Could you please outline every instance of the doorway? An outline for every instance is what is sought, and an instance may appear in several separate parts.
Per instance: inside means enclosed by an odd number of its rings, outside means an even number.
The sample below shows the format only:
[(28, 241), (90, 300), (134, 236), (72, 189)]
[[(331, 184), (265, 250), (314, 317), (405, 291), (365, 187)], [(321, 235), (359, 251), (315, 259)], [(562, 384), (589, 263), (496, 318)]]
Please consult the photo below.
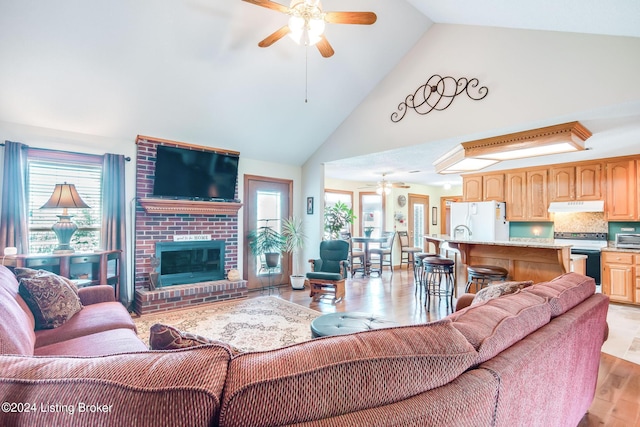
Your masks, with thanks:
[(408, 198), (408, 232), (410, 245), (417, 247), (424, 248), (424, 235), (428, 234), (429, 226), (429, 196), (409, 193)]
[(278, 232), (282, 230), (282, 220), (290, 217), (293, 181), (249, 175), (245, 175), (244, 180), (244, 251), (243, 262), (244, 279), (248, 281), (248, 289), (256, 289), (288, 283), (292, 264), (291, 255), (286, 253), (281, 256), (278, 265), (273, 268), (268, 268), (263, 256), (258, 258), (252, 254), (247, 241), (247, 236), (251, 231), (263, 226), (268, 226)]
[(451, 203), (456, 202), (462, 202), (462, 196), (444, 196), (440, 198), (441, 212), (441, 233), (447, 235), (451, 235), (450, 212), (450, 207)]

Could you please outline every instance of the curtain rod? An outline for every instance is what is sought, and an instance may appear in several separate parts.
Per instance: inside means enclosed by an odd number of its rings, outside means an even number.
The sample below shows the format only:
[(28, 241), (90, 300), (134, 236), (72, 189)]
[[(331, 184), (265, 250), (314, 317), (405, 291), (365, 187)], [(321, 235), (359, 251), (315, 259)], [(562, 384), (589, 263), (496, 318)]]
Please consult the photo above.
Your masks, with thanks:
[[(131, 157), (127, 156), (123, 158), (125, 161), (129, 162), (131, 161)], [(56, 151), (68, 153), (73, 153), (71, 152), (60, 150), (49, 150), (52, 151)], [(0, 146), (4, 147), (5, 145), (5, 143), (0, 143)], [(48, 150), (50, 149), (46, 149), (44, 150)], [(74, 152), (73, 154), (75, 154)]]

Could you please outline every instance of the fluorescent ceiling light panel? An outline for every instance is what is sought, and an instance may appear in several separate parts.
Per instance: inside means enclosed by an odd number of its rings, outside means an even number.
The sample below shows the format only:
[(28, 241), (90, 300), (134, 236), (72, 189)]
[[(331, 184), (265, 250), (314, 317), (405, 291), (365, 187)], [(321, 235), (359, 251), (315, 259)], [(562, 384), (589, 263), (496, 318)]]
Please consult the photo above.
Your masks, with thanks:
[(450, 173), (460, 173), (480, 170), (501, 161), (555, 154), (567, 152), (585, 150), (584, 141), (593, 134), (577, 121), (558, 125), (463, 143), (456, 147), (434, 162), (436, 172), (443, 174)]

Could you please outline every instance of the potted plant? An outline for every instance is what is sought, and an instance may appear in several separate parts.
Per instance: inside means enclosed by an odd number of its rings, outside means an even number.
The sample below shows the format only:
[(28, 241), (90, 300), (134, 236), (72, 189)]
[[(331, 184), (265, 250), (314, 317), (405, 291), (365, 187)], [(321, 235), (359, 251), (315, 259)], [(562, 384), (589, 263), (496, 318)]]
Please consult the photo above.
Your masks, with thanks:
[[(293, 217), (283, 220), (282, 233), (284, 240), (284, 250), (293, 255), (304, 248), (306, 237), (304, 233), (303, 222), (301, 218)], [(293, 289), (300, 290), (304, 289), (305, 275), (296, 272), (298, 264), (295, 259), (293, 273), (290, 277), (291, 281), (291, 285)]]
[(355, 217), (352, 209), (342, 202), (338, 202), (332, 206), (326, 208), (324, 214), (324, 229), (330, 239), (339, 239), (340, 235), (340, 231), (346, 228), (348, 224), (352, 224), (356, 217)]
[(372, 232), (374, 231), (375, 227), (371, 226), (365, 226), (363, 230), (364, 232), (365, 237), (371, 237)]
[(264, 256), (267, 267), (272, 268), (276, 267), (278, 264), (280, 256), (284, 248), (285, 240), (283, 236), (277, 231), (270, 227), (269, 227), (267, 219), (267, 224), (257, 229), (250, 232), (248, 236), (249, 244), (252, 254), (257, 257)]

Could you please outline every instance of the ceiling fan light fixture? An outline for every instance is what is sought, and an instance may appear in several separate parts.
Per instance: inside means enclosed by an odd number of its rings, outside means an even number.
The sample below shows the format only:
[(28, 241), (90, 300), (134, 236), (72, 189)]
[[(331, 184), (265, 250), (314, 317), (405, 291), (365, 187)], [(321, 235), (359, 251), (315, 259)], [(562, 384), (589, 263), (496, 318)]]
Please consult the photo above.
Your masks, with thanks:
[(325, 23), (324, 16), (321, 10), (319, 1), (305, 1), (301, 2), (293, 0), (290, 8), (291, 14), (288, 23), (290, 30), (289, 37), (295, 41), (298, 45), (312, 46), (318, 43), (321, 39), (325, 29)]

